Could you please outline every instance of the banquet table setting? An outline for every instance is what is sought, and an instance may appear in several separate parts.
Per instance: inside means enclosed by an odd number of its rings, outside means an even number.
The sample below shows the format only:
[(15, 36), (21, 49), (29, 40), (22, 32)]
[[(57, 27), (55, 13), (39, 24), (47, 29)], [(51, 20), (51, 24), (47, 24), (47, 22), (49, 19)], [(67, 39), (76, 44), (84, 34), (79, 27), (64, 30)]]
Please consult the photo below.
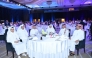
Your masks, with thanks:
[[(28, 40), (27, 45), (27, 53), (30, 58), (68, 58), (69, 54), (69, 48), (68, 41), (68, 37), (62, 36), (57, 36), (51, 37), (45, 36), (47, 37), (43, 36), (42, 39), (43, 40), (37, 40), (36, 36), (33, 40)], [(35, 39), (35, 40), (34, 41), (34, 39)]]

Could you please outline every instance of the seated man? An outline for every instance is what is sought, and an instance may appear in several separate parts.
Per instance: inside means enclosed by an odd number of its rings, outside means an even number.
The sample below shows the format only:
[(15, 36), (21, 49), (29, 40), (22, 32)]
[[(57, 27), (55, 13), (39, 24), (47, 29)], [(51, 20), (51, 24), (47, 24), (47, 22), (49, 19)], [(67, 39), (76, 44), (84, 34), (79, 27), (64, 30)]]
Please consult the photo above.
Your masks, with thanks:
[(21, 25), (20, 25), (17, 31), (17, 33), (19, 37), (22, 41), (24, 44), (25, 42), (25, 46), (26, 45), (28, 37), (28, 33), (26, 29), (25, 30), (25, 25), (23, 24)]
[(38, 30), (35, 25), (33, 25), (31, 31), (30, 30), (30, 35), (33, 39), (33, 37), (38, 37), (40, 40), (41, 36)]
[(53, 25), (49, 25), (47, 29), (46, 28), (46, 33), (47, 33), (46, 37), (53, 37), (56, 33), (54, 27), (53, 29)]
[(64, 35), (68, 37), (69, 37), (69, 30), (67, 29), (65, 23), (64, 25), (63, 23), (62, 28), (59, 33), (60, 37), (62, 35)]
[(78, 45), (80, 40), (81, 42), (83, 40), (85, 35), (84, 34), (84, 30), (82, 29), (82, 25), (78, 24), (77, 23), (76, 29), (73, 34), (71, 38), (69, 44), (70, 42), (70, 51), (71, 51), (70, 55), (73, 56), (75, 51), (75, 45)]
[(20, 42), (20, 40), (15, 30), (14, 31), (14, 27), (9, 27), (7, 34), (7, 40), (6, 38), (7, 42), (8, 42), (12, 44), (18, 56), (18, 58), (22, 58), (20, 56), (21, 53), (23, 56), (26, 56), (25, 52), (27, 52), (26, 47), (24, 43)]
[(54, 27), (53, 29), (53, 25), (49, 25), (46, 31), (47, 32), (47, 36), (48, 35), (51, 33), (55, 34), (56, 33)]

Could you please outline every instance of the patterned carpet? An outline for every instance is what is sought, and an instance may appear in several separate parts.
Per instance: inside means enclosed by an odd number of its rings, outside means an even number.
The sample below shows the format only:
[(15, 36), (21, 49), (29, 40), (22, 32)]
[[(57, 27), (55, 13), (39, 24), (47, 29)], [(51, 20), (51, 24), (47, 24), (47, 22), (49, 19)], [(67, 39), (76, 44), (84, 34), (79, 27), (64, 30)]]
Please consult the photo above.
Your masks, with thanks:
[[(69, 58), (92, 58), (91, 52), (92, 50), (92, 41), (86, 40), (86, 52), (85, 54), (81, 48), (79, 55), (80, 56), (74, 55), (76, 56), (69, 56)], [(12, 55), (10, 51), (9, 54), (7, 57), (6, 54), (5, 43), (3, 42), (2, 44), (0, 41), (0, 58), (12, 58)], [(27, 58), (29, 57), (25, 57), (21, 56), (21, 58)], [(17, 58), (16, 52), (15, 54), (15, 58)], [(76, 55), (76, 52), (75, 53)]]

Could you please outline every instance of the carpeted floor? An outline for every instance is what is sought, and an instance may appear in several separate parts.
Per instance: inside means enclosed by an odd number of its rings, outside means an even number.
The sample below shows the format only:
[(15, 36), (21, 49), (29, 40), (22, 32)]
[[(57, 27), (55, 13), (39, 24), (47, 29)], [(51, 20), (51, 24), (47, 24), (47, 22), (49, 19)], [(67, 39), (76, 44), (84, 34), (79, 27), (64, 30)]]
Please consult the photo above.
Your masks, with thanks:
[[(92, 58), (91, 52), (92, 50), (92, 41), (86, 40), (86, 53), (83, 52), (83, 49), (80, 50), (79, 56), (75, 55), (76, 56), (69, 56), (69, 58)], [(12, 58), (12, 55), (10, 51), (8, 56), (6, 56), (6, 54), (5, 43), (3, 42), (4, 43), (0, 43), (0, 58)], [(17, 58), (16, 52), (15, 54), (15, 58)], [(27, 57), (23, 57), (22, 55), (22, 58), (29, 58)], [(76, 55), (76, 52), (75, 53)]]

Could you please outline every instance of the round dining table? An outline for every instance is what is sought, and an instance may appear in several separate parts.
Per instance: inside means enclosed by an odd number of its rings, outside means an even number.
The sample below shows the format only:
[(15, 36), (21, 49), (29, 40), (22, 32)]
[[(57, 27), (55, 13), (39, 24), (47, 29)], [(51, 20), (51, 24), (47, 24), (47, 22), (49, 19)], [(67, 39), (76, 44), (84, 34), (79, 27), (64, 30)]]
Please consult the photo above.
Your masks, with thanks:
[(54, 38), (42, 37), (46, 39), (42, 40), (28, 40), (27, 45), (27, 53), (30, 58), (68, 58), (69, 54), (68, 40), (69, 39), (65, 39), (57, 40), (57, 39), (55, 36)]

